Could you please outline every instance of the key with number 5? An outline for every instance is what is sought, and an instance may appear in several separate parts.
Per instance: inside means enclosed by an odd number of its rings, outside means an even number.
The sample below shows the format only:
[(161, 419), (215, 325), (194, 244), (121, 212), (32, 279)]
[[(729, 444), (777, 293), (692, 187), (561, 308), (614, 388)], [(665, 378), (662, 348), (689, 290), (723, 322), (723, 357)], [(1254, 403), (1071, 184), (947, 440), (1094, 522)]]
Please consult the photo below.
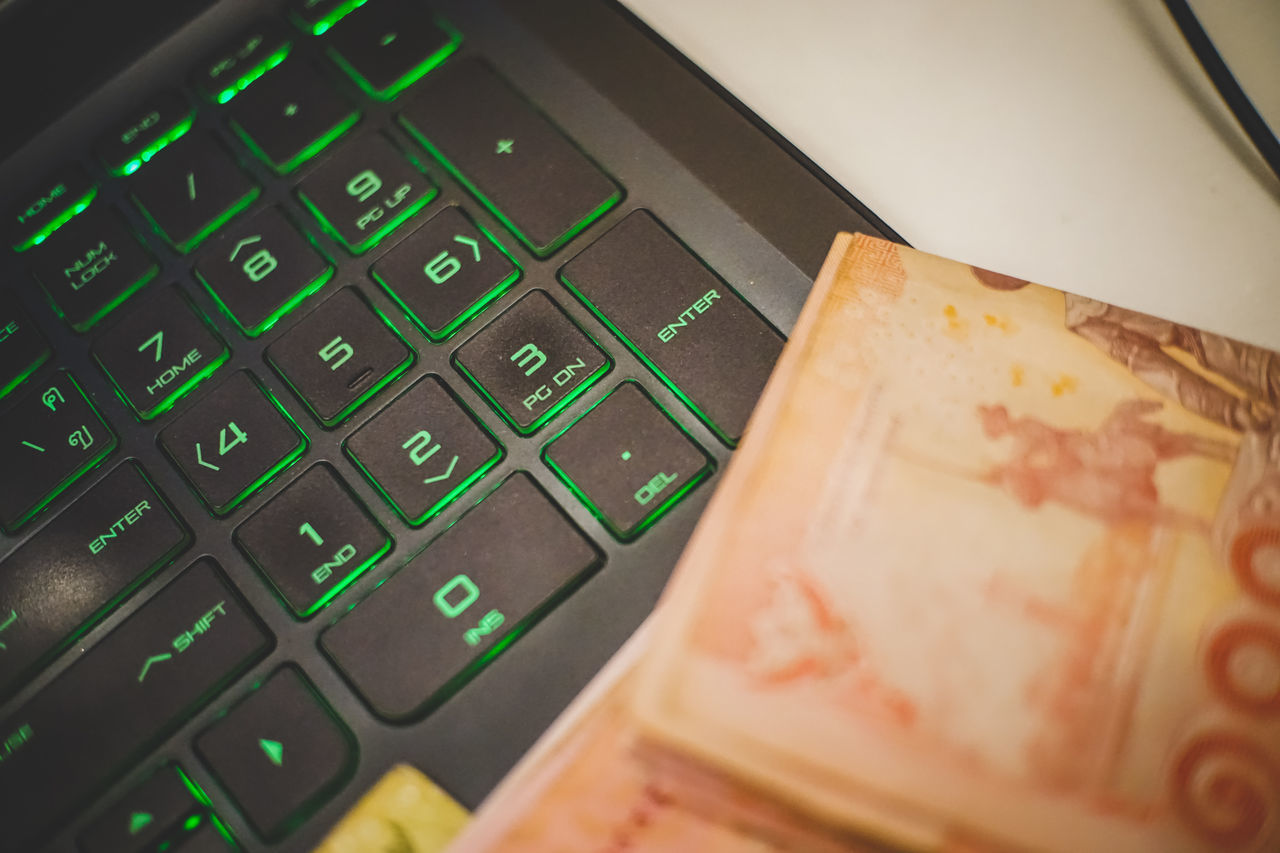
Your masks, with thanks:
[(374, 312), (356, 288), (348, 287), (337, 292), (267, 348), (266, 358), (327, 428), (343, 420), (409, 367), (415, 354), (398, 334)]

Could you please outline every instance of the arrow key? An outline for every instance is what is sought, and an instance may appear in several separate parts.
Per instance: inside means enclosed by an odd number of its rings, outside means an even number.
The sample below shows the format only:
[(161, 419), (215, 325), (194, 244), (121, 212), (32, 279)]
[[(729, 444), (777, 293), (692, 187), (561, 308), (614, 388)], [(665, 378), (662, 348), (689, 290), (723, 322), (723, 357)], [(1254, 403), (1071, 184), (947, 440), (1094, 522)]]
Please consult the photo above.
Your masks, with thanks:
[(180, 823), (188, 816), (202, 808), (187, 788), (174, 765), (166, 765), (140, 783), (113, 804), (81, 833), (79, 844), (84, 853), (126, 853), (146, 849)]
[(390, 293), (425, 334), (435, 342), (446, 339), (500, 296), (520, 278), (520, 268), (497, 242), (454, 205), (439, 212), (374, 264), (370, 274)]
[(354, 763), (354, 738), (299, 670), (288, 666), (277, 671), (262, 685), (196, 738), (194, 747), (257, 831), (269, 840), (279, 840), (308, 817), (342, 784)]
[(224, 311), (248, 337), (256, 337), (274, 326), (277, 321), (333, 277), (334, 267), (299, 230), (294, 227), (276, 207), (262, 210), (230, 231), (200, 255), (195, 266), (195, 273)]

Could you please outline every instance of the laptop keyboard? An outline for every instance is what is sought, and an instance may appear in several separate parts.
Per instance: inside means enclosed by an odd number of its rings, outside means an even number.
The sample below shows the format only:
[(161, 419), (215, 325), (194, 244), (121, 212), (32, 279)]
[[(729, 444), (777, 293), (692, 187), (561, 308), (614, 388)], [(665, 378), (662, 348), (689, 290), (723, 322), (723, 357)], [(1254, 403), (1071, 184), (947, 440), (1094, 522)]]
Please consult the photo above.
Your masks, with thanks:
[[(377, 720), (396, 726), (426, 718), (610, 561), (611, 550), (638, 541), (713, 472), (740, 437), (784, 338), (647, 210), (621, 210), (627, 189), (483, 57), (469, 51), (465, 34), (421, 5), (380, 0), (291, 0), (286, 15), (256, 22), (192, 67), (187, 88), (147, 95), (73, 162), (51, 174), (9, 211), (10, 241), (32, 281), (0, 293), (0, 526), (17, 544), (0, 562), (0, 820), (6, 849), (37, 849), (66, 818), (90, 816), (77, 841), (83, 851), (255, 849), (284, 842), (350, 782), (362, 752), (345, 689)], [(184, 736), (183, 765), (153, 749), (211, 705), (219, 714)], [(209, 553), (210, 529), (231, 542), (251, 572), (230, 571)], [(237, 681), (281, 644), (290, 655), (251, 685)], [(158, 453), (123, 443), (121, 427), (150, 426)], [(271, 592), (276, 614), (236, 586), (247, 577)], [(288, 632), (323, 614), (307, 649)], [(218, 807), (196, 779), (216, 782)], [(114, 390), (91, 395), (85, 380)]]

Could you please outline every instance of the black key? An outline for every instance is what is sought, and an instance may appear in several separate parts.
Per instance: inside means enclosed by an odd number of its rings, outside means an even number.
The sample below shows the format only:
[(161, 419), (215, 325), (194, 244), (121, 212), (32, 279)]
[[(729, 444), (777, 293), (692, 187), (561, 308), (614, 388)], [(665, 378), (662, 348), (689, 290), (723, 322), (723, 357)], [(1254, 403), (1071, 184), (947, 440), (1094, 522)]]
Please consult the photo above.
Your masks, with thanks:
[(161, 567), (172, 561), (192, 541), (187, 529), (133, 461), (118, 466), (0, 564), (0, 646), (0, 694), (17, 685), (27, 673), (110, 610)]
[(362, 5), (367, 0), (289, 0), (288, 6), (290, 17), (304, 31), (317, 36), (322, 34), (356, 8)]
[(175, 766), (169, 765), (161, 768), (114, 802), (109, 809), (85, 828), (79, 835), (79, 843), (82, 853), (137, 853), (163, 838), (202, 811), (203, 807), (193, 796)]
[(371, 275), (390, 293), (425, 334), (434, 341), (445, 340), (520, 279), (521, 269), (493, 237), (474, 223), (458, 207), (450, 206), (440, 211), (391, 250), (371, 268)]
[(261, 836), (277, 840), (295, 828), (332, 794), (354, 764), (353, 738), (303, 676), (291, 666), (279, 670), (195, 740), (195, 749)]
[(371, 309), (356, 289), (344, 287), (285, 333), (266, 350), (265, 357), (325, 426), (335, 426), (406, 370), (413, 361), (414, 353), (393, 329)]
[(635, 211), (561, 269), (561, 280), (607, 324), (731, 447), (743, 434), (747, 420), (781, 351), (785, 339), (646, 211)]
[(241, 170), (226, 151), (208, 135), (187, 136), (171, 145), (131, 178), (132, 197), (150, 221), (174, 248), (183, 253), (190, 251), (256, 198), (261, 190)]
[(451, 25), (434, 14), (424, 4), (373, 2), (356, 9), (328, 34), (328, 53), (369, 96), (389, 101), (442, 62), (457, 49), (462, 37)]
[(527, 294), (460, 347), (454, 355), (456, 366), (490, 401), (501, 415), (521, 434), (533, 433), (608, 371), (611, 364), (609, 357), (543, 291), (535, 290)]
[(335, 268), (312, 242), (289, 222), (277, 207), (268, 207), (238, 224), (200, 254), (194, 271), (224, 311), (248, 337), (256, 337), (273, 327), (277, 321), (332, 278)]
[(227, 347), (176, 285), (153, 290), (139, 299), (117, 323), (98, 335), (91, 348), (92, 355), (141, 418), (152, 419), (169, 410), (178, 400), (215, 371), (230, 356)]
[(353, 496), (330, 465), (319, 464), (312, 467), (235, 530), (234, 541), (264, 574), (296, 615), (305, 618), (318, 611), (390, 550), (391, 540)]
[(549, 465), (619, 539), (630, 540), (651, 525), (711, 471), (711, 459), (635, 382), (625, 382), (547, 445), (543, 455)]
[(127, 112), (115, 125), (100, 138), (96, 146), (96, 153), (107, 168), (115, 174), (122, 176), (132, 174), (161, 150), (191, 130), (194, 118), (194, 109), (179, 92), (169, 91), (155, 94)]
[(411, 525), (422, 525), (460, 495), (502, 458), (502, 448), (490, 433), (472, 417), (438, 377), (429, 375), (417, 382), (353, 434), (344, 445), (348, 454), (400, 515)]
[(0, 291), (0, 399), (5, 396), (20, 384), (48, 359), (51, 353), (47, 340), (18, 302), (15, 296), (7, 291)]
[(283, 29), (271, 20), (262, 20), (243, 30), (223, 44), (198, 65), (193, 73), (193, 83), (208, 99), (224, 105), (269, 70), (283, 62), (290, 50), (292, 43)]
[(230, 107), (229, 119), (232, 127), (252, 150), (279, 174), (287, 174), (318, 153), (358, 121), (361, 113), (334, 90), (313, 66), (302, 60), (294, 59), (267, 75)]
[(226, 515), (251, 494), (294, 462), (305, 451), (307, 440), (293, 422), (247, 371), (238, 371), (202, 397), (159, 434), (160, 445), (196, 489), (197, 493), (216, 515)]
[(85, 210), (96, 196), (98, 189), (84, 169), (76, 164), (67, 164), (18, 197), (17, 201), (9, 205), (5, 225), (11, 245), (16, 251), (21, 252), (41, 243), (73, 217)]
[(469, 59), (455, 62), (425, 80), (400, 117), (406, 128), (465, 184), (533, 253), (546, 258), (622, 199), (622, 190), (567, 138), (482, 60)]
[(310, 173), (298, 186), (299, 197), (325, 228), (353, 254), (361, 254), (377, 245), (388, 234), (420, 209), (436, 195), (437, 189), (404, 155), (380, 134), (369, 134), (346, 145)]
[[(526, 473), (515, 473), (322, 635), (319, 644), (377, 716), (399, 722), (431, 709), (478, 670), (490, 651), (537, 619), (602, 561), (595, 548)], [(430, 650), (429, 654), (412, 653), (408, 650)]]
[(273, 641), (210, 558), (197, 561), (0, 724), (0, 826), (4, 826), (7, 849), (32, 850), (35, 839), (94, 790), (121, 771), (216, 694), (219, 689), (269, 650)]
[(86, 331), (156, 275), (159, 266), (116, 210), (106, 207), (98, 207), (64, 227), (31, 254), (32, 272), (47, 292), (60, 315), (78, 331)]
[(116, 445), (116, 437), (70, 374), (60, 371), (12, 398), (10, 407), (0, 416), (0, 469), (4, 474), (4, 487), (0, 489), (0, 527), (12, 533), (44, 508), (76, 480), (104, 459)]

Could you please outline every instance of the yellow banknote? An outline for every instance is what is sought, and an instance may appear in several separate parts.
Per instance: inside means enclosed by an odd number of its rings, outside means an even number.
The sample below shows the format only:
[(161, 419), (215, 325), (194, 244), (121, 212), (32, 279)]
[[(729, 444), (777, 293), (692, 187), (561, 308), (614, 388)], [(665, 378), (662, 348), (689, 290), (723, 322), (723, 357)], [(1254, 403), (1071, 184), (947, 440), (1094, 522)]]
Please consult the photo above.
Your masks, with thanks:
[(469, 816), (466, 810), (418, 770), (407, 765), (398, 765), (386, 773), (357, 803), (333, 829), (314, 853), (440, 853), (467, 823)]
[(1274, 352), (865, 237), (838, 240), (747, 432), (669, 587), (632, 702), (643, 733), (668, 751), (728, 774), (827, 824), (910, 849), (1185, 852), (1280, 851), (1280, 360)]

